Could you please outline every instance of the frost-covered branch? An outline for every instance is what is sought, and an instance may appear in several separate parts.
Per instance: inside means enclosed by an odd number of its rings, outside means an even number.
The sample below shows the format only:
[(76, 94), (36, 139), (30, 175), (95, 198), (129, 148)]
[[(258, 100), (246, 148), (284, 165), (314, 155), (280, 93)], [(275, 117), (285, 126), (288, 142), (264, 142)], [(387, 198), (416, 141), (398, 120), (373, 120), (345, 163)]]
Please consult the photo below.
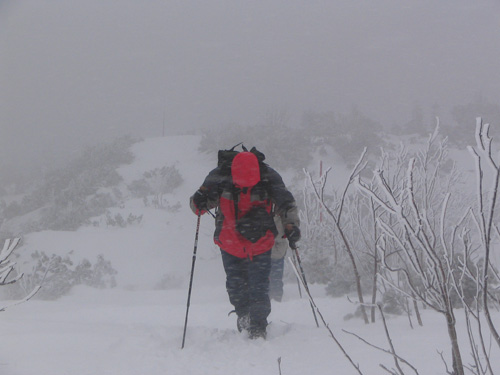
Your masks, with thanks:
[(358, 297), (360, 304), (362, 313), (365, 323), (369, 323), (368, 317), (364, 305), (364, 300), (361, 283), (361, 278), (355, 256), (350, 242), (347, 237), (346, 233), (340, 222), (342, 212), (346, 198), (348, 189), (351, 184), (366, 166), (364, 159), (366, 152), (366, 147), (352, 171), (342, 195), (337, 214), (326, 204), (323, 193), (327, 180), (327, 172), (322, 179), (320, 189), (315, 183), (310, 173), (306, 172), (307, 175), (316, 197), (322, 207), (332, 219), (337, 230), (342, 240), (345, 249), (351, 263), (355, 279)]
[(381, 365), (380, 366), (385, 369), (392, 374), (400, 375), (404, 375), (404, 371), (403, 371), (399, 362), (401, 362), (411, 368), (416, 375), (419, 374), (417, 369), (406, 360), (398, 355), (393, 344), (386, 321), (384, 312), (381, 305), (377, 303), (377, 306), (381, 315), (385, 333), (390, 349), (385, 349), (375, 345), (362, 338), (362, 337), (346, 330), (342, 330), (346, 333), (352, 335), (357, 338), (361, 341), (368, 345), (377, 349), (378, 350), (390, 355), (394, 358), (395, 365), (398, 370), (388, 370), (385, 366)]
[(9, 260), (10, 255), (14, 252), (15, 249), (18, 245), (20, 241), (20, 238), (16, 238), (12, 240), (8, 238), (4, 243), (3, 249), (0, 253), (0, 285), (6, 285), (11, 284), (17, 281), (21, 277), (19, 276), (11, 280), (7, 280), (7, 279), (13, 270), (16, 263)]
[(6, 306), (2, 307), (0, 307), (0, 312), (3, 311), (7, 310), (6, 309), (20, 304), (26, 302), (36, 295), (36, 294), (41, 288), (40, 284), (39, 286), (36, 286), (28, 295), (21, 299), (13, 302)]
[(9, 239), (7, 239), (4, 243), (3, 249), (0, 253), (0, 265), (3, 265), (14, 251), (15, 249), (18, 245), (20, 241), (20, 238), (14, 238), (13, 240)]
[[(12, 284), (20, 280), (23, 275), (24, 274), (20, 274), (12, 279), (7, 279), (12, 272), (16, 263), (9, 260), (9, 258), (12, 254), (20, 242), (20, 238), (14, 238), (13, 240), (7, 239), (4, 244), (2, 251), (0, 253), (0, 286)], [(25, 302), (32, 298), (39, 290), (41, 286), (37, 286), (23, 298), (8, 305), (3, 307), (0, 307), (0, 311), (4, 311), (8, 308)]]
[[(393, 274), (404, 275), (406, 291), (399, 285), (395, 285), (386, 277), (381, 277), (389, 285), (413, 300), (417, 299), (441, 314), (445, 317), (452, 347), (454, 372), (458, 375), (463, 375), (463, 368), (456, 330), (456, 324), (450, 292), (452, 288), (451, 281), (453, 275), (446, 263), (446, 259), (452, 251), (452, 245), (448, 245), (445, 230), (445, 219), (449, 204), (451, 193), (444, 191), (442, 172), (446, 153), (446, 141), (437, 142), (437, 129), (429, 138), (426, 147), (415, 156), (407, 159), (397, 159), (401, 165), (395, 169), (401, 174), (399, 179), (388, 180), (384, 174), (390, 175), (390, 171), (379, 168), (375, 173), (377, 184), (376, 189), (358, 179), (357, 184), (360, 191), (369, 198), (379, 203), (385, 214), (377, 216), (377, 224), (386, 240), (380, 247), (384, 268)], [(391, 168), (386, 154), (385, 159), (381, 166)], [(402, 164), (406, 164), (406, 173), (402, 173)], [(448, 182), (453, 179), (450, 175)]]
[[(492, 153), (492, 139), (489, 135), (489, 124), (483, 124), (482, 119), (477, 117), (476, 124), (476, 149), (469, 146), (469, 150), (474, 158), (476, 167), (478, 211), (480, 225), (479, 226), (483, 243), (484, 254), (482, 278), (481, 281), (483, 289), (482, 297), (482, 301), (485, 317), (493, 337), (500, 348), (500, 335), (493, 323), (489, 309), (489, 282), (491, 243), (492, 243), (492, 232), (494, 228), (493, 220), (494, 218), (500, 180), (500, 168), (493, 158)], [(489, 167), (491, 179), (491, 187), (488, 191), (485, 187), (485, 178), (484, 164)]]
[(289, 257), (288, 259), (297, 278), (301, 283), (305, 290), (310, 301), (310, 303), (318, 314), (324, 326), (328, 331), (331, 337), (347, 359), (355, 369), (359, 375), (363, 375), (360, 369), (359, 364), (354, 363), (353, 359), (349, 355), (345, 349), (337, 338), (324, 318), (321, 312), (317, 306), (309, 290), (306, 286), (305, 282), (301, 274), (298, 270), (292, 259)]

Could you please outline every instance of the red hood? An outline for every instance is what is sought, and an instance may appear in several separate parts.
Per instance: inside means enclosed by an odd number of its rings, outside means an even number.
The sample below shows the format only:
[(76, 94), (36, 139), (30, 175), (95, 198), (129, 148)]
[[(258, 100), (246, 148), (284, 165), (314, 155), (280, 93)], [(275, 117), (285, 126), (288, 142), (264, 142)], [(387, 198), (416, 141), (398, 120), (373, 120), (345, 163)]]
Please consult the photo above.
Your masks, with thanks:
[(260, 180), (260, 170), (259, 163), (257, 158), (254, 153), (248, 152), (242, 152), (236, 155), (232, 163), (231, 170), (233, 181), (234, 184), (239, 187), (251, 187), (257, 184)]

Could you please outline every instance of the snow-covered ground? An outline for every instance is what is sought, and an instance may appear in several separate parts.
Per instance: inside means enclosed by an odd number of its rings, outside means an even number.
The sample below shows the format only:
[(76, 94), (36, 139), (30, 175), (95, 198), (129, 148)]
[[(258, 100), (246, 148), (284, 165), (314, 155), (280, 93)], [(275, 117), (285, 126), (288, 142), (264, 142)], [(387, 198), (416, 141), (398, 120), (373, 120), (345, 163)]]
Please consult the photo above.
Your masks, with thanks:
[[(91, 375), (118, 374), (122, 375), (197, 374), (279, 374), (280, 366), (282, 375), (327, 374), (358, 374), (323, 326), (316, 328), (308, 300), (299, 297), (296, 283), (286, 284), (284, 302), (273, 304), (267, 340), (251, 340), (236, 331), (235, 315), (227, 316), (231, 308), (225, 290), (224, 275), (218, 251), (212, 241), (213, 219), (206, 214), (202, 220), (185, 348), (181, 350), (182, 338), (196, 222), (196, 218), (188, 209), (188, 198), (201, 183), (205, 175), (215, 163), (214, 156), (207, 157), (197, 153), (198, 137), (172, 137), (147, 140), (134, 146), (137, 158), (134, 164), (119, 169), (126, 182), (139, 178), (144, 171), (175, 163), (184, 178), (184, 184), (172, 195), (167, 197), (170, 203), (180, 202), (181, 208), (176, 213), (144, 206), (141, 200), (129, 200), (116, 212), (145, 215), (140, 225), (123, 228), (100, 226), (85, 227), (73, 232), (46, 231), (27, 235), (17, 254), (31, 254), (34, 250), (63, 254), (73, 251), (74, 257), (94, 259), (100, 253), (118, 270), (116, 288), (104, 290), (81, 287), (74, 288), (70, 294), (56, 301), (33, 300), (10, 308), (0, 314), (0, 375)], [(391, 357), (363, 343), (342, 330), (354, 332), (370, 342), (387, 350), (388, 345), (380, 318), (375, 324), (366, 325), (358, 318), (344, 320), (346, 316), (354, 312), (355, 306), (345, 298), (334, 299), (325, 295), (323, 285), (312, 285), (311, 290), (318, 306), (337, 338), (364, 374), (387, 374), (378, 364), (393, 368), (395, 363)], [(423, 327), (410, 327), (407, 316), (389, 317), (388, 322), (393, 342), (398, 354), (416, 367), (421, 375), (446, 374), (439, 352), (449, 361), (450, 351), (444, 318), (426, 309), (423, 313)], [(153, 288), (165, 275), (172, 276), (172, 287), (165, 291)], [(493, 370), (500, 371), (500, 356), (492, 355)], [(465, 332), (460, 330), (460, 339), (463, 343), (463, 354), (468, 355)], [(458, 311), (459, 324), (463, 327), (463, 316)], [(494, 320), (500, 321), (500, 315), (496, 310)], [(493, 342), (492, 353), (499, 353)], [(0, 307), (9, 302), (0, 300)]]
[[(316, 328), (308, 301), (299, 299), (296, 285), (287, 285), (285, 302), (273, 304), (267, 340), (252, 341), (236, 331), (234, 315), (226, 316), (230, 309), (223, 285), (206, 286), (195, 280), (185, 346), (181, 351), (184, 317), (186, 309), (186, 289), (163, 291), (131, 291), (120, 288), (102, 291), (86, 288), (77, 288), (68, 296), (54, 302), (31, 301), (2, 313), (0, 324), (2, 339), (0, 343), (0, 374), (5, 375), (91, 375), (118, 374), (122, 375), (199, 374), (278, 374), (278, 358), (281, 358), (281, 373), (290, 375), (317, 374), (357, 374), (323, 327)], [(357, 333), (373, 343), (388, 348), (381, 323), (366, 326), (359, 320), (342, 320), (354, 308), (344, 299), (323, 298), (322, 288), (313, 288), (313, 294), (318, 296), (316, 302), (335, 333), (364, 374), (384, 374), (378, 363), (393, 367), (392, 359), (342, 332), (342, 328)], [(401, 317), (388, 320), (398, 354), (418, 367), (420, 374), (445, 374), (438, 352), (443, 351), (448, 358), (449, 347), (442, 318), (429, 312), (424, 312), (424, 326), (411, 330), (406, 319)], [(499, 359), (494, 358), (498, 370)]]

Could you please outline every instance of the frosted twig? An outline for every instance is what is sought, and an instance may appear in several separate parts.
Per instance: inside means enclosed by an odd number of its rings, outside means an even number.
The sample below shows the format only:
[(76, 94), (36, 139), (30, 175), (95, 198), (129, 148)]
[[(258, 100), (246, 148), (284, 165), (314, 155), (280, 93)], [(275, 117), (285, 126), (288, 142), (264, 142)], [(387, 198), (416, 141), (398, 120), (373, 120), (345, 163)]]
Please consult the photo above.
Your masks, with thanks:
[(302, 277), (300, 273), (293, 262), (290, 256), (288, 259), (296, 276), (301, 282), (307, 294), (311, 304), (314, 307), (324, 326), (328, 331), (330, 335), (336, 344), (352, 365), (360, 375), (363, 375), (359, 367), (359, 364), (355, 364), (354, 362), (345, 349), (336, 337), (325, 320), (321, 312), (317, 306), (309, 290), (305, 286), (305, 282)]
[[(483, 237), (484, 255), (484, 262), (482, 279), (483, 287), (482, 301), (483, 303), (484, 314), (491, 333), (498, 346), (500, 347), (500, 336), (492, 320), (488, 304), (488, 275), (490, 267), (490, 256), (493, 224), (493, 220), (500, 181), (500, 169), (493, 160), (491, 146), (491, 139), (488, 134), (489, 128), (489, 124), (483, 124), (481, 118), (477, 118), (476, 123), (476, 142), (479, 152), (470, 147), (469, 149), (476, 161), (476, 169), (478, 188), (477, 192), (479, 208), (479, 217), (481, 221), (481, 236)], [(483, 202), (483, 181), (484, 175), (481, 163), (482, 159), (486, 159), (494, 171), (492, 190), (492, 195), (487, 209)]]
[(0, 264), (1, 264), (6, 261), (13, 252), (19, 243), (20, 242), (20, 238), (14, 238), (13, 240), (9, 239), (7, 239), (4, 243), (3, 249), (0, 253)]
[[(337, 217), (335, 214), (326, 204), (314, 182), (310, 173), (307, 173), (315, 194), (318, 200), (321, 205), (332, 219), (344, 245), (345, 250), (350, 260), (355, 278), (358, 297), (361, 303), (363, 300), (363, 294), (362, 290), (361, 279), (352, 246), (347, 237), (344, 229), (342, 228), (340, 220), (344, 202), (345, 201), (348, 188), (355, 178), (365, 167), (367, 165), (362, 161), (366, 152), (366, 148), (365, 148), (362, 155), (353, 170), (347, 183), (342, 196), (340, 205), (338, 209), (338, 213)], [(367, 314), (363, 306), (362, 305), (361, 310), (365, 323), (368, 324), (369, 322)], [(322, 181), (323, 186), (326, 185), (326, 174), (325, 177)]]
[(0, 312), (5, 311), (6, 309), (19, 304), (26, 302), (36, 295), (36, 293), (40, 290), (41, 286), (38, 286), (34, 288), (30, 294), (26, 296), (22, 299), (14, 302), (8, 305), (1, 308), (0, 307)]
[[(387, 340), (389, 344), (390, 350), (385, 349), (375, 345), (369, 342), (358, 335), (346, 330), (342, 331), (346, 333), (352, 335), (357, 338), (361, 341), (370, 346), (387, 354), (391, 355), (394, 359), (396, 368), (399, 371), (394, 373), (403, 375), (404, 373), (400, 366), (399, 361), (405, 364), (413, 370), (415, 374), (419, 374), (417, 369), (413, 366), (407, 361), (396, 353), (387, 325), (383, 311), (381, 305), (377, 303), (377, 306), (381, 314), (385, 332)], [(387, 370), (383, 365), (380, 366)]]
[(337, 220), (340, 222), (341, 216), (343, 211), (343, 207), (348, 189), (349, 185), (355, 180), (355, 177), (359, 176), (362, 170), (366, 167), (367, 163), (364, 159), (367, 151), (367, 148), (365, 147), (350, 175), (348, 183), (347, 183), (343, 192)]

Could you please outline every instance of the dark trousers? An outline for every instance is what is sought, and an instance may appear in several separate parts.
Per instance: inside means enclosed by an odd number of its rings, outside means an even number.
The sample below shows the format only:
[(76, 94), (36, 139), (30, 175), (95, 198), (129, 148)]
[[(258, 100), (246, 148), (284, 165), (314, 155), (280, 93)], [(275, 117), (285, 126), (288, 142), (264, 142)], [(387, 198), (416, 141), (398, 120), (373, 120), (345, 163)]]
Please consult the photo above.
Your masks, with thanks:
[(284, 284), (283, 286), (284, 262), (284, 257), (277, 259), (272, 259), (271, 263), (270, 284), (270, 289), (269, 294), (271, 298), (277, 301), (282, 301), (283, 291)]
[(271, 251), (255, 256), (251, 260), (247, 258), (242, 259), (231, 255), (221, 249), (223, 263), (226, 274), (226, 286), (230, 302), (234, 306), (238, 316), (243, 316), (248, 315), (250, 318), (250, 325), (256, 327), (265, 327), (267, 324), (267, 318), (271, 311), (271, 306), (269, 296), (269, 279), (271, 268)]

